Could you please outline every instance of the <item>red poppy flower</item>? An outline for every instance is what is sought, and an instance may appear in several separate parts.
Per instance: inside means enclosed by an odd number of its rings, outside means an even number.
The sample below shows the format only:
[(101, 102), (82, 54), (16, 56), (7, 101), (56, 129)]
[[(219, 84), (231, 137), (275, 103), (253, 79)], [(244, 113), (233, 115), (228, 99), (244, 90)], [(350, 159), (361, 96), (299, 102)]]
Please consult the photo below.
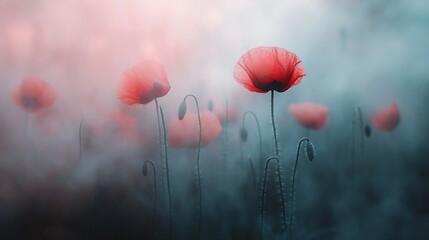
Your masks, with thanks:
[(300, 60), (295, 54), (285, 49), (274, 47), (258, 47), (250, 50), (243, 55), (238, 61), (233, 71), (234, 78), (246, 88), (251, 91), (261, 93), (265, 93), (272, 90), (283, 92), (295, 85), (299, 84), (302, 78), (306, 75)]
[(306, 128), (313, 129), (319, 129), (325, 126), (329, 120), (328, 111), (329, 111), (327, 107), (321, 104), (313, 103), (303, 103), (301, 104), (293, 104), (289, 105), (288, 110), (291, 114), (295, 117), (299, 124)]
[(12, 91), (11, 97), (13, 102), (19, 107), (27, 111), (32, 112), (36, 112), (40, 110), (48, 108), (52, 106), (57, 96), (56, 91), (52, 88), (50, 84), (42, 80), (35, 77), (27, 77), (22, 80), (20, 85)]
[(146, 104), (157, 98), (161, 97), (167, 94), (170, 89), (170, 84), (169, 84), (166, 72), (162, 64), (152, 60), (146, 60), (137, 65), (132, 67), (124, 72), (118, 86), (117, 96), (123, 103), (128, 105), (139, 104)]
[(391, 104), (391, 106), (382, 110), (372, 118), (372, 122), (378, 131), (393, 131), (397, 126), (400, 122), (400, 115), (398, 106), (395, 102)]
[[(168, 137), (169, 144), (174, 147), (188, 147), (193, 148), (198, 147), (199, 128), (198, 121), (198, 115), (195, 113), (187, 113), (182, 120), (176, 118), (170, 122), (168, 129), (169, 136)], [(206, 146), (217, 137), (220, 133), (222, 129), (220, 122), (217, 116), (213, 112), (205, 111), (200, 113), (201, 119), (202, 130), (201, 143), (202, 146)]]

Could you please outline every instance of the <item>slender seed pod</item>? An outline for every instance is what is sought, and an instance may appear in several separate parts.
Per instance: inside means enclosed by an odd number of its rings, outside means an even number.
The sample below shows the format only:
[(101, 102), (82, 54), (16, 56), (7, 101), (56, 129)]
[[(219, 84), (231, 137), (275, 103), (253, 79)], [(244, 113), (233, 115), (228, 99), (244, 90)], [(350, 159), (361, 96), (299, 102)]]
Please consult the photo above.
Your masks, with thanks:
[(371, 135), (372, 131), (371, 132), (371, 128), (367, 123), (365, 126), (365, 130), (364, 133), (365, 131), (365, 135), (368, 139)]
[(142, 174), (143, 176), (147, 176), (148, 168), (147, 169), (147, 164), (145, 163), (142, 168)]
[(247, 140), (248, 136), (248, 132), (246, 128), (245, 127), (241, 127), (239, 132), (240, 136), (240, 139), (245, 143)]
[(314, 145), (308, 140), (306, 144), (306, 152), (307, 158), (311, 161), (313, 160), (315, 156), (315, 152)]
[(186, 101), (182, 101), (182, 102), (179, 107), (178, 112), (178, 117), (181, 121), (183, 119), (187, 111), (187, 108)]

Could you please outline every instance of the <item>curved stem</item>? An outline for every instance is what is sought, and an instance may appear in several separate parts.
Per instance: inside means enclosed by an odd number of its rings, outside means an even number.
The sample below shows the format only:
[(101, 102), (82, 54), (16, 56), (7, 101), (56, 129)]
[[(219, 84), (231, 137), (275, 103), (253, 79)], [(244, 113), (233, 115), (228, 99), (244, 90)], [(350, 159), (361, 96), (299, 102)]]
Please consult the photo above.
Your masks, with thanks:
[(164, 144), (165, 157), (166, 165), (167, 185), (168, 194), (169, 204), (169, 239), (172, 239), (172, 208), (171, 191), (169, 177), (168, 155), (167, 143), (166, 138), (166, 130), (164, 116), (162, 107), (160, 106), (161, 119), (162, 123), (163, 130)]
[(262, 159), (262, 144), (261, 131), (259, 122), (257, 117), (255, 113), (251, 111), (246, 111), (242, 116), (242, 127), (246, 126), (245, 125), (245, 120), (246, 116), (250, 114), (254, 119), (257, 126), (258, 133), (259, 147), (259, 159)]
[(279, 149), (277, 137), (275, 122), (274, 117), (274, 90), (271, 90), (271, 114), (273, 130), (274, 134), (275, 148), (275, 152), (276, 156), (279, 156)]
[(144, 165), (150, 164), (152, 167), (153, 174), (154, 186), (154, 205), (152, 217), (152, 228), (151, 226), (152, 231), (152, 235), (154, 238), (155, 227), (154, 222), (156, 217), (157, 201), (157, 189), (156, 178), (156, 174), (155, 167), (153, 162), (149, 160), (146, 160), (144, 163)]
[(159, 111), (159, 106), (157, 98), (155, 98), (156, 111), (157, 117), (158, 130), (159, 140), (158, 138), (159, 143), (160, 153), (161, 171), (161, 179), (163, 194), (164, 192), (164, 185), (165, 187), (164, 178), (164, 170), (162, 162), (163, 158), (162, 145), (162, 138), (161, 127)]
[(295, 188), (295, 184), (296, 174), (298, 163), (300, 153), (301, 145), (304, 141), (308, 141), (309, 143), (309, 139), (305, 137), (306, 138), (301, 138), (298, 144), (296, 155), (295, 164), (293, 171), (292, 181), (291, 192), (291, 209), (289, 221), (289, 225), (293, 224), (292, 223), (292, 220), (294, 208), (294, 204)]
[(264, 179), (263, 180), (261, 202), (261, 219), (260, 232), (263, 239), (263, 230), (264, 214), (265, 194), (266, 179), (267, 179), (268, 166), (271, 160), (275, 160), (277, 164), (278, 178), (280, 190), (282, 206), (282, 214), (283, 214), (282, 218), (284, 226), (286, 227), (286, 211), (284, 201), (283, 189), (280, 171), (280, 161), (278, 157), (279, 156), (273, 156), (269, 158), (268, 158), (265, 165)]
[(199, 106), (197, 98), (193, 95), (189, 94), (185, 96), (183, 102), (184, 100), (185, 102), (188, 97), (192, 97), (194, 100), (196, 105), (198, 118), (199, 128), (198, 146), (197, 153), (197, 179), (199, 190), (199, 212), (198, 237), (199, 239), (201, 234), (202, 220), (202, 199), (201, 180), (199, 164), (200, 152), (201, 147), (202, 129), (200, 114)]

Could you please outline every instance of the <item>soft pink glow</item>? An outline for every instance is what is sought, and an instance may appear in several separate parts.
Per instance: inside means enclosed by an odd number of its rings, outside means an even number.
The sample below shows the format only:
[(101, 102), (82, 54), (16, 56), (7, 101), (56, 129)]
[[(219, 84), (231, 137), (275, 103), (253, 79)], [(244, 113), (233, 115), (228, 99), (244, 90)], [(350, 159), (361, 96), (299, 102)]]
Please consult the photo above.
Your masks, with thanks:
[(324, 127), (327, 123), (329, 119), (328, 113), (329, 109), (325, 106), (321, 104), (315, 103), (304, 103), (300, 104), (293, 104), (289, 105), (288, 109), (289, 113), (293, 115), (300, 125), (306, 128), (313, 129), (319, 129)]
[[(169, 144), (173, 147), (188, 147), (193, 148), (198, 147), (198, 138), (199, 134), (198, 115), (195, 113), (187, 113), (182, 120), (175, 118), (170, 122), (168, 129), (168, 138)], [(207, 111), (203, 111), (200, 116), (201, 116), (202, 133), (201, 142), (201, 146), (206, 146), (216, 138), (220, 134), (222, 127), (217, 116), (212, 112)]]
[(400, 122), (400, 115), (398, 105), (394, 101), (390, 106), (382, 110), (372, 118), (372, 122), (378, 131), (387, 131), (389, 132), (392, 131), (397, 127)]
[(54, 102), (57, 96), (55, 91), (50, 84), (38, 78), (34, 77), (27, 77), (22, 80), (21, 84), (12, 91), (11, 97), (14, 103), (19, 107), (27, 111), (32, 112), (36, 112), (50, 107)]

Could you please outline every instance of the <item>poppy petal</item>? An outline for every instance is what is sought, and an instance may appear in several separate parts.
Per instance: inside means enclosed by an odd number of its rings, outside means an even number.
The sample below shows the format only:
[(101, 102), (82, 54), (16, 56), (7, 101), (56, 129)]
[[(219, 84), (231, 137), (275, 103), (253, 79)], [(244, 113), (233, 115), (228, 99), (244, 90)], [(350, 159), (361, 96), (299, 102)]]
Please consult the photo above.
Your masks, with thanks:
[(382, 110), (372, 118), (372, 122), (378, 131), (393, 131), (397, 126), (400, 122), (400, 117), (399, 108), (395, 101), (389, 107)]
[(234, 78), (246, 88), (251, 91), (255, 92), (264, 93), (273, 90), (280, 92), (284, 92), (291, 87), (298, 84), (305, 74), (302, 64), (298, 57), (293, 53), (285, 49), (274, 47), (258, 47), (252, 49), (247, 52), (240, 58), (235, 67), (233, 72)]

